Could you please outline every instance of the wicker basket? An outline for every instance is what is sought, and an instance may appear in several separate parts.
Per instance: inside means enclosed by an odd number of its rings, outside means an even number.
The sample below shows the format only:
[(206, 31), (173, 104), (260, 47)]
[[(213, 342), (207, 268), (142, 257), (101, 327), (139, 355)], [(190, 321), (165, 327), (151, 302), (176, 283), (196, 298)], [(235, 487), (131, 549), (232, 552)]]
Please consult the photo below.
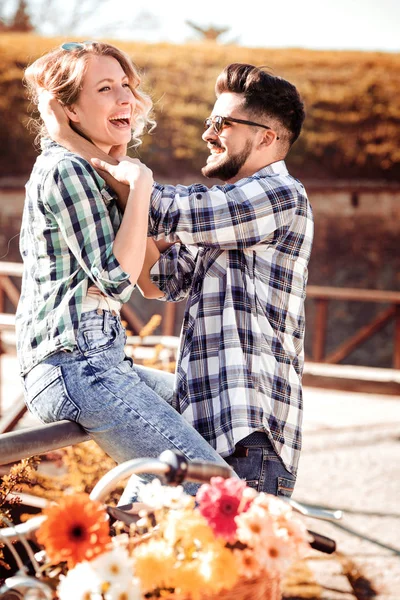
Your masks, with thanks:
[[(201, 596), (201, 600), (282, 600), (281, 580), (277, 577), (275, 578), (265, 575), (259, 578), (248, 580), (243, 580), (239, 582), (230, 590), (220, 592), (217, 594)], [(191, 596), (172, 594), (166, 595), (162, 594), (162, 600), (192, 600)], [(156, 597), (151, 597), (151, 600)]]

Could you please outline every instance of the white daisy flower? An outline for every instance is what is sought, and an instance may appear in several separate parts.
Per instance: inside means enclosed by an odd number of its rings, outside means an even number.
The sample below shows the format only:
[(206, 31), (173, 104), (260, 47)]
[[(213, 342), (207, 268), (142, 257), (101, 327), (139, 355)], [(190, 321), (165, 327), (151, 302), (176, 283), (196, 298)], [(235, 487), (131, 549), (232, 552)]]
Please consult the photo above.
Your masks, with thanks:
[(102, 583), (104, 589), (108, 594), (109, 586), (122, 586), (127, 588), (131, 585), (134, 573), (133, 564), (133, 559), (129, 554), (126, 548), (116, 544), (111, 550), (98, 556), (90, 563), (93, 569)]
[(105, 600), (141, 600), (142, 598), (140, 583), (139, 578), (132, 578), (130, 584), (126, 586), (116, 584), (111, 586), (110, 588), (104, 596)]
[(60, 583), (57, 589), (59, 600), (71, 600), (72, 597), (76, 600), (101, 600), (101, 580), (98, 573), (93, 570), (90, 563), (85, 561), (76, 565), (74, 568), (69, 570), (66, 576), (60, 576)]
[(193, 505), (193, 498), (185, 493), (182, 486), (178, 486), (174, 487), (170, 486), (163, 486), (159, 479), (154, 479), (149, 483), (140, 487), (139, 493), (140, 501), (152, 508), (158, 510), (163, 508), (180, 509)]

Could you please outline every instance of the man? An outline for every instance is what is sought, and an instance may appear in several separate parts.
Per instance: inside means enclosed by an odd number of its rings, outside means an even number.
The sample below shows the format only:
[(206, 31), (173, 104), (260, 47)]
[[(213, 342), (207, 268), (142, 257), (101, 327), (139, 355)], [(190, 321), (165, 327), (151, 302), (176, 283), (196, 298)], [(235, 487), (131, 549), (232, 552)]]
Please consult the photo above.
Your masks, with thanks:
[[(251, 65), (231, 64), (218, 76), (215, 89), (217, 98), (210, 118), (206, 119), (203, 138), (211, 152), (202, 173), (208, 177), (219, 178), (226, 184), (210, 188), (197, 184), (188, 187), (154, 184), (151, 202), (149, 236), (174, 244), (159, 256), (158, 251), (149, 251), (156, 263), (151, 271), (154, 280), (168, 301), (187, 297), (176, 376), (174, 405), (251, 487), (277, 495), (291, 496), (295, 482), (301, 445), (304, 305), (308, 263), (312, 246), (313, 228), (312, 213), (303, 185), (288, 174), (284, 160), (290, 148), (299, 136), (304, 119), (304, 107), (296, 88), (288, 82)], [(125, 159), (116, 166), (94, 159), (93, 164), (121, 180), (128, 165)], [(71, 147), (72, 135), (57, 140)], [(196, 247), (195, 257), (186, 246)], [(153, 259), (148, 259), (144, 265), (151, 266)]]

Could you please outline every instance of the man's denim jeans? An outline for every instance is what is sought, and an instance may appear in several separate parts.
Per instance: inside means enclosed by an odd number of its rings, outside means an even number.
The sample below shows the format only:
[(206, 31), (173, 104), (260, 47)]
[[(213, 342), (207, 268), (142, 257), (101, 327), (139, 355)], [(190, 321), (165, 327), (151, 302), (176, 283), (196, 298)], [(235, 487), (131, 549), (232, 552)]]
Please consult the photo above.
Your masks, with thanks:
[[(111, 312), (102, 310), (83, 313), (77, 337), (77, 346), (72, 352), (62, 351), (49, 356), (29, 372), (24, 378), (25, 397), (29, 410), (43, 422), (48, 423), (65, 419), (79, 423), (108, 455), (119, 463), (133, 458), (146, 457), (157, 457), (162, 451), (169, 449), (181, 452), (191, 461), (197, 460), (227, 465), (223, 459), (185, 419), (170, 406), (172, 391), (171, 375), (159, 372), (137, 368), (124, 353), (126, 338), (125, 331), (118, 316), (113, 316)], [(195, 492), (198, 486), (193, 483), (185, 486), (189, 493)]]
[(241, 479), (245, 479), (248, 485), (260, 492), (264, 492), (279, 496), (291, 497), (295, 483), (295, 478), (289, 471), (288, 472), (265, 434), (265, 441), (256, 446), (246, 443), (246, 438), (240, 442), (241, 447), (247, 450), (247, 456), (230, 456), (225, 459), (228, 464), (232, 467)]

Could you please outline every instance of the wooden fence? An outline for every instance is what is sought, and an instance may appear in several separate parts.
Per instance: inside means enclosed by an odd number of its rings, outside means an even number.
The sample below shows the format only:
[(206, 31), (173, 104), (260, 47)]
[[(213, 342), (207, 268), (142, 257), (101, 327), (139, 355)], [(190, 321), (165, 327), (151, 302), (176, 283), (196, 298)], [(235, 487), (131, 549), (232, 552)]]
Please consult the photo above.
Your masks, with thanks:
[[(400, 292), (379, 290), (370, 290), (351, 288), (343, 288), (312, 286), (307, 287), (307, 298), (313, 299), (316, 304), (315, 324), (314, 328), (312, 360), (316, 362), (322, 362), (332, 364), (338, 364), (355, 349), (380, 330), (390, 321), (394, 321), (394, 334), (392, 367), (400, 370)], [(327, 355), (325, 353), (327, 327), (329, 315), (328, 311), (329, 303), (335, 301), (347, 301), (388, 304), (389, 306), (381, 311), (376, 317), (343, 342), (334, 351)]]
[[(400, 370), (400, 292), (394, 291), (368, 290), (362, 289), (308, 286), (307, 293), (307, 299), (315, 302), (316, 306), (311, 360), (315, 363), (331, 364), (338, 364), (355, 349), (380, 330), (391, 320), (394, 324), (393, 356), (392, 365), (393, 369)], [(379, 314), (353, 334), (346, 339), (333, 351), (327, 354), (325, 350), (329, 316), (329, 304), (335, 301), (350, 301), (368, 303), (379, 303), (387, 305)], [(23, 268), (21, 263), (0, 262), (0, 359), (4, 351), (2, 343), (2, 333), (14, 331), (15, 325), (15, 317), (13, 312), (6, 312), (6, 298), (15, 312), (19, 300), (20, 290), (14, 279), (21, 279)], [(13, 409), (0, 423), (0, 433), (12, 430), (26, 410), (22, 397), (15, 402)], [(135, 334), (139, 333), (144, 324), (130, 305), (125, 304), (121, 312), (122, 318), (126, 321), (128, 329)], [(167, 336), (172, 336), (174, 331), (176, 308), (176, 303), (166, 303), (162, 326), (162, 335)], [(384, 375), (391, 388), (390, 393), (399, 393), (399, 383), (396, 372), (396, 378)], [(359, 367), (359, 376), (361, 379), (362, 367)], [(0, 395), (1, 393), (1, 368), (0, 370)], [(338, 375), (334, 375), (334, 381), (338, 381)], [(379, 381), (377, 385), (382, 386), (384, 381)], [(318, 376), (314, 367), (314, 378)]]

